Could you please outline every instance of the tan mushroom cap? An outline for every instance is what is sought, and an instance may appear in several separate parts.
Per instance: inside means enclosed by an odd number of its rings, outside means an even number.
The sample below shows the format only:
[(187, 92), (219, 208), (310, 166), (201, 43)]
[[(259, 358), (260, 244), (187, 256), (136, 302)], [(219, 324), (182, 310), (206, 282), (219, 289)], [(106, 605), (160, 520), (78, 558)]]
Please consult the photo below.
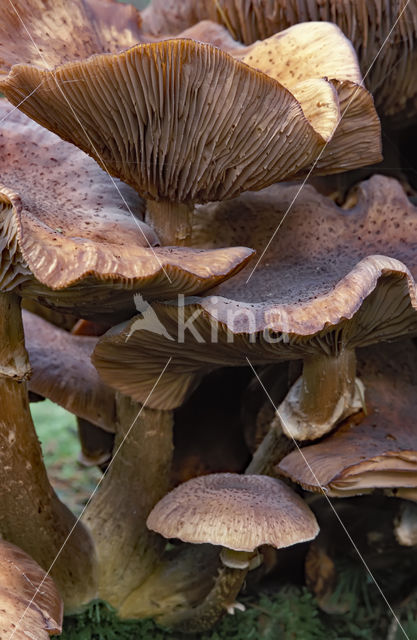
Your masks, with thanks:
[(97, 338), (73, 335), (49, 323), (35, 314), (22, 310), (25, 338), (25, 344), (28, 352), (32, 372), (29, 382), (29, 390), (51, 400), (77, 416), (89, 421), (107, 431), (113, 431), (116, 419), (115, 392), (102, 382), (90, 359), (91, 354), (97, 342)]
[(212, 474), (192, 479), (177, 487), (158, 502), (148, 517), (147, 526), (167, 538), (178, 538), (185, 542), (196, 544), (208, 543), (239, 551), (253, 551), (264, 543), (279, 548), (286, 547), (315, 538), (320, 529), (312, 512), (299, 496), (282, 482), (266, 476), (227, 474)]
[[(113, 382), (120, 391), (144, 402), (170, 355), (172, 360), (148, 402), (154, 408), (172, 408), (179, 405), (204, 374), (219, 366), (247, 366), (247, 356), (253, 365), (320, 355), (338, 355), (341, 348), (348, 349), (417, 333), (417, 309), (416, 286), (412, 274), (416, 274), (417, 211), (407, 198), (398, 181), (380, 176), (376, 176), (358, 186), (356, 206), (347, 212), (309, 186), (304, 187), (256, 270), (250, 265), (231, 280), (214, 289), (204, 297), (185, 298), (184, 303), (154, 303), (152, 307), (171, 340), (131, 322), (113, 329), (99, 340), (92, 358), (104, 381)], [(193, 236), (203, 246), (216, 246), (206, 231), (213, 225), (223, 224), (222, 242), (247, 243), (262, 253), (299, 189), (291, 185), (279, 185), (258, 194), (246, 194), (231, 202), (204, 206)]]
[(25, 640), (29, 637), (35, 640), (45, 640), (51, 635), (62, 633), (63, 602), (53, 581), (35, 561), (18, 547), (0, 539), (0, 637), (5, 640), (10, 636), (19, 640)]
[(416, 400), (417, 378), (416, 349), (411, 342), (400, 342), (393, 344), (385, 344), (382, 348), (372, 347), (358, 351), (358, 368), (366, 390), (365, 399), (367, 414), (362, 413), (344, 422), (335, 433), (319, 443), (302, 449), (302, 455), (296, 450), (282, 460), (276, 468), (279, 473), (302, 485), (305, 490), (320, 491), (321, 485), (329, 496), (342, 497), (367, 493), (376, 488), (389, 489), (417, 489), (417, 459)]
[(336, 23), (353, 44), (358, 54), (363, 74), (367, 73), (366, 83), (375, 98), (378, 107), (384, 115), (404, 114), (410, 117), (410, 107), (416, 114), (417, 102), (417, 85), (415, 79), (415, 70), (417, 63), (417, 15), (413, 1), (408, 3), (398, 0), (389, 2), (354, 0), (315, 0), (307, 2), (303, 0), (182, 0), (179, 8), (174, 0), (152, 0), (151, 4), (143, 13), (144, 29), (155, 34), (166, 33), (176, 34), (200, 20), (210, 19), (225, 25), (236, 39), (248, 44), (267, 38), (298, 23), (314, 21), (327, 21)]
[(8, 73), (13, 64), (22, 63), (35, 64), (40, 67), (53, 67), (62, 62), (82, 59), (97, 53), (115, 52), (132, 46), (143, 40), (140, 14), (133, 6), (120, 4), (114, 0), (71, 0), (71, 6), (64, 0), (14, 0), (12, 4), (6, 0), (0, 0), (0, 11), (2, 18), (0, 25), (0, 77)]
[[(235, 197), (244, 190), (258, 190), (268, 185), (306, 172), (322, 153), (330, 171), (337, 172), (378, 161), (380, 157), (379, 125), (370, 96), (360, 87), (362, 121), (361, 136), (365, 135), (368, 142), (359, 153), (352, 153), (352, 143), (341, 158), (324, 148), (337, 127), (340, 115), (338, 90), (326, 80), (314, 84), (315, 101), (311, 101), (311, 91), (298, 91), (301, 102), (278, 81), (252, 68), (211, 45), (185, 39), (177, 39), (139, 45), (116, 55), (96, 55), (82, 62), (64, 64), (50, 71), (31, 65), (14, 65), (6, 78), (0, 81), (0, 88), (10, 101), (32, 118), (82, 149), (113, 175), (122, 179), (133, 187), (145, 198), (180, 203), (204, 202)], [(331, 26), (344, 53), (351, 59), (336, 77), (343, 81), (345, 67), (351, 68), (355, 60), (353, 52), (337, 27)], [(286, 59), (286, 38), (277, 41), (277, 50)], [(311, 28), (311, 37), (316, 40), (316, 28)], [(312, 65), (315, 80), (320, 70)]]
[(0, 290), (17, 289), (21, 295), (45, 302), (48, 306), (83, 317), (106, 318), (116, 321), (135, 313), (133, 294), (139, 291), (146, 297), (174, 296), (180, 291), (190, 293), (207, 289), (241, 268), (253, 253), (252, 249), (240, 248), (205, 251), (182, 248), (153, 248), (158, 241), (153, 231), (141, 220), (142, 203), (133, 190), (118, 181), (113, 181), (86, 155), (36, 124), (2, 100), (0, 104), (0, 120), (3, 119), (0, 134), (0, 176), (4, 186), (0, 186)]

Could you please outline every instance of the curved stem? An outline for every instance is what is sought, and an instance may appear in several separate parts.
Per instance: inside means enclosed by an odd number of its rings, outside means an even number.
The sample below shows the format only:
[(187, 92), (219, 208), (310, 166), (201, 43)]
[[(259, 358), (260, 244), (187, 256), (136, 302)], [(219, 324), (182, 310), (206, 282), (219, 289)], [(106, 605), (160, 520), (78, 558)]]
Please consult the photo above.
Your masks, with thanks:
[(192, 220), (191, 220), (193, 208), (186, 204), (182, 204), (163, 201), (158, 202), (149, 200), (147, 203), (146, 222), (151, 225), (157, 234), (161, 242), (162, 246), (190, 246), (192, 233)]
[(119, 615), (123, 618), (141, 618), (152, 617), (161, 625), (186, 633), (200, 632), (211, 628), (227, 611), (228, 607), (232, 607), (245, 579), (248, 569), (235, 569), (221, 565), (219, 561), (219, 548), (211, 545), (183, 545), (177, 549), (166, 553), (164, 561), (142, 586), (128, 597), (119, 610)]
[(117, 399), (117, 432), (113, 457), (100, 487), (84, 514), (83, 520), (91, 532), (96, 545), (99, 563), (99, 597), (116, 607), (153, 572), (162, 554), (165, 543), (162, 538), (147, 529), (146, 520), (149, 513), (158, 500), (162, 498), (169, 489), (172, 457), (172, 429), (173, 421), (171, 412), (153, 410), (142, 406), (126, 397), (119, 395)]
[(336, 424), (340, 420), (361, 409), (363, 397), (359, 389), (361, 384), (355, 376), (356, 368), (356, 360), (354, 350), (344, 348), (338, 356), (320, 355), (305, 359), (303, 365), (303, 374), (295, 383), (278, 409), (284, 433), (289, 437), (299, 440), (313, 440), (319, 438), (329, 432)]
[(293, 442), (284, 435), (279, 418), (275, 417), (272, 422), (268, 432), (255, 452), (251, 461), (245, 471), (245, 474), (264, 475), (274, 475), (274, 468), (287, 454), (291, 452), (294, 447)]
[(31, 372), (25, 348), (19, 298), (15, 295), (2, 293), (0, 297), (0, 501), (0, 534), (6, 539), (20, 547), (36, 560), (46, 570), (51, 569), (51, 574), (64, 600), (67, 610), (76, 610), (96, 596), (96, 563), (93, 543), (86, 529), (57, 497), (49, 482), (43, 461), (42, 454), (30, 413), (26, 380)]

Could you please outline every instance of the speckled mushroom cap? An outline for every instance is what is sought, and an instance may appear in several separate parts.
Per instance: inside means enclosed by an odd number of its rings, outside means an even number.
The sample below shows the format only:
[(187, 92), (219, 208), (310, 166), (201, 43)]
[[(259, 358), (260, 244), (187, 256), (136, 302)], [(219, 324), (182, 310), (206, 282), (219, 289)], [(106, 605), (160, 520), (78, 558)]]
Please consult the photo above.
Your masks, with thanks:
[(417, 366), (416, 362), (417, 350), (411, 342), (406, 341), (393, 344), (385, 344), (382, 348), (372, 347), (358, 351), (358, 368), (366, 390), (365, 401), (367, 413), (361, 413), (345, 421), (334, 434), (314, 445), (303, 447), (302, 452), (294, 451), (284, 458), (276, 468), (277, 472), (288, 477), (309, 491), (320, 491), (320, 486), (324, 488), (329, 496), (342, 497), (367, 493), (377, 488), (388, 489), (417, 489), (417, 445), (416, 414)]
[(252, 249), (240, 248), (205, 251), (182, 248), (158, 248), (156, 235), (141, 219), (141, 202), (135, 192), (126, 185), (109, 177), (93, 160), (71, 145), (67, 144), (29, 119), (2, 100), (0, 104), (0, 239), (0, 289), (6, 291), (15, 290), (23, 296), (33, 298), (54, 308), (79, 316), (116, 321), (131, 316), (135, 311), (133, 295), (140, 291), (145, 297), (174, 296), (180, 291), (194, 292), (204, 290), (240, 269), (253, 253)]
[(63, 602), (51, 577), (46, 575), (44, 570), (29, 556), (19, 548), (1, 539), (0, 548), (0, 637), (5, 639), (13, 637), (17, 640), (25, 640), (30, 637), (34, 640), (47, 640), (49, 636), (62, 633)]
[(115, 400), (115, 392), (101, 381), (90, 359), (91, 354), (97, 341), (94, 337), (79, 336), (73, 335), (55, 326), (36, 315), (24, 310), (22, 311), (25, 336), (25, 345), (28, 352), (31, 368), (31, 376), (29, 382), (29, 390), (53, 401), (72, 413), (108, 431), (113, 431), (116, 419)]
[(197, 544), (208, 543), (240, 551), (253, 551), (264, 543), (279, 548), (286, 547), (315, 538), (320, 530), (313, 513), (298, 495), (282, 482), (267, 476), (225, 474), (207, 475), (192, 479), (177, 487), (158, 502), (148, 517), (147, 526), (167, 538), (178, 538), (185, 542)]
[[(219, 366), (247, 365), (247, 357), (253, 365), (325, 354), (336, 356), (343, 348), (353, 348), (417, 333), (416, 271), (417, 210), (409, 201), (398, 181), (380, 176), (376, 176), (358, 186), (356, 206), (345, 211), (307, 185), (299, 194), (283, 224), (256, 269), (250, 265), (233, 279), (214, 289), (204, 297), (186, 298), (175, 303), (155, 303), (151, 306), (172, 340), (135, 321), (116, 327), (99, 340), (93, 356), (94, 363), (105, 381), (114, 381), (118, 389), (144, 402), (170, 355), (172, 360), (149, 400), (150, 407), (171, 408), (179, 405), (204, 374)], [(204, 206), (193, 234), (196, 244), (215, 247), (207, 232), (211, 225), (223, 224), (222, 242), (248, 243), (261, 254), (298, 192), (298, 186), (278, 185), (258, 194), (246, 194), (231, 202)]]
[(53, 67), (63, 62), (83, 59), (91, 55), (99, 53), (116, 52), (134, 45), (143, 40), (140, 13), (132, 6), (119, 3), (114, 0), (71, 0), (71, 6), (64, 0), (14, 0), (13, 4), (6, 0), (0, 0), (0, 11), (2, 18), (0, 25), (0, 77), (7, 74), (9, 69), (13, 64), (22, 63), (34, 64), (42, 68)]
[[(321, 162), (318, 172), (337, 172), (378, 161), (380, 157), (379, 125), (371, 98), (364, 89), (355, 84), (356, 106), (345, 114), (349, 123), (359, 108), (361, 121), (356, 140), (360, 148), (339, 134), (336, 147), (340, 154), (327, 144), (337, 130), (344, 95), (338, 95), (342, 90), (324, 78), (312, 55), (319, 27), (308, 25), (301, 30), (312, 32), (303, 38), (303, 49), (307, 40), (314, 42), (308, 50), (308, 64), (303, 64), (303, 86), (289, 90), (282, 83), (236, 59), (212, 45), (182, 38), (160, 42), (140, 44), (118, 54), (97, 55), (80, 62), (67, 63), (50, 70), (27, 64), (14, 65), (7, 76), (0, 80), (0, 89), (12, 103), (38, 122), (81, 148), (110, 173), (128, 183), (147, 199), (189, 204), (231, 198), (246, 190), (258, 190), (268, 185), (307, 172), (320, 156)], [(357, 61), (353, 50), (336, 26), (326, 25), (332, 54), (338, 46), (345, 63), (332, 74), (341, 83), (350, 78)], [(284, 36), (277, 40), (274, 54), (286, 60), (292, 57), (293, 49)]]
[(155, 34), (166, 33), (176, 34), (199, 20), (210, 19), (225, 25), (236, 39), (248, 44), (264, 39), (295, 24), (313, 21), (327, 21), (336, 23), (353, 44), (358, 54), (363, 74), (367, 74), (366, 83), (375, 98), (378, 109), (385, 115), (399, 115), (402, 111), (409, 119), (411, 110), (415, 116), (417, 108), (417, 84), (415, 80), (415, 70), (417, 63), (417, 14), (414, 0), (408, 3), (398, 0), (387, 2), (380, 0), (315, 0), (311, 1), (301, 0), (183, 0), (180, 7), (174, 7), (175, 1), (153, 0), (151, 4), (143, 13), (144, 29)]

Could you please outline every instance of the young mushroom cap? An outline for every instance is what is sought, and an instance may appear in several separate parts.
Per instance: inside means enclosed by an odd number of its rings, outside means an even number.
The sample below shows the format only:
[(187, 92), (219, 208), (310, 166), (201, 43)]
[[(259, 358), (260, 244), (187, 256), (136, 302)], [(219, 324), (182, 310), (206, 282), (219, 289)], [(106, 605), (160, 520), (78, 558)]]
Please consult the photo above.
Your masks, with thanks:
[(156, 235), (141, 219), (142, 202), (130, 187), (110, 178), (94, 161), (74, 147), (62, 141), (1, 100), (0, 117), (3, 121), (0, 142), (0, 289), (9, 291), (16, 289), (21, 296), (33, 298), (57, 309), (83, 317), (120, 321), (135, 312), (134, 294), (140, 291), (145, 297), (174, 296), (179, 292), (195, 293), (214, 285), (243, 266), (253, 253), (252, 249), (236, 248), (207, 251), (179, 248), (158, 248)]
[(35, 640), (46, 640), (49, 636), (62, 633), (63, 607), (63, 602), (51, 577), (28, 555), (14, 545), (0, 538), (0, 637), (5, 639), (10, 636), (19, 640), (24, 640), (29, 637)]
[(231, 550), (252, 552), (262, 545), (267, 544), (279, 548), (286, 547), (315, 538), (319, 530), (314, 514), (297, 494), (281, 481), (265, 476), (226, 474), (207, 475), (192, 479), (176, 488), (159, 501), (150, 514), (147, 521), (148, 527), (167, 538), (178, 538), (185, 542), (196, 544), (208, 543), (224, 547)]
[(279, 185), (258, 194), (247, 194), (229, 203), (207, 205), (199, 216), (200, 228), (196, 228), (194, 238), (203, 246), (216, 246), (206, 231), (211, 226), (223, 223), (222, 242), (237, 241), (247, 243), (262, 253), (292, 202), (291, 211), (256, 269), (248, 268), (204, 297), (185, 298), (184, 303), (153, 303), (152, 308), (172, 340), (131, 321), (114, 329), (99, 339), (93, 358), (102, 378), (139, 401), (145, 401), (169, 354), (172, 359), (164, 376), (149, 398), (149, 404), (156, 408), (172, 408), (179, 405), (204, 374), (219, 366), (234, 366), (265, 363), (302, 358), (306, 361), (317, 357), (335, 359), (356, 347), (417, 333), (417, 311), (416, 286), (412, 275), (417, 269), (415, 246), (417, 238), (417, 210), (408, 200), (399, 183), (392, 179), (376, 176), (358, 186), (356, 204), (350, 211), (345, 211), (307, 185), (293, 202), (299, 188), (289, 185)]
[(290, 453), (276, 466), (276, 471), (311, 491), (321, 491), (322, 486), (329, 496), (342, 497), (367, 493), (375, 489), (417, 489), (417, 433), (415, 428), (417, 371), (415, 347), (409, 342), (386, 344), (382, 348), (370, 347), (358, 351), (358, 368), (366, 389), (365, 402), (366, 413), (362, 412), (341, 424), (335, 433), (318, 443)]
[(95, 337), (75, 336), (55, 326), (36, 315), (24, 310), (22, 314), (26, 346), (31, 367), (31, 376), (29, 382), (29, 390), (51, 400), (77, 416), (89, 421), (107, 431), (113, 432), (116, 418), (115, 399), (115, 392), (103, 383), (91, 362), (90, 357), (97, 341)]

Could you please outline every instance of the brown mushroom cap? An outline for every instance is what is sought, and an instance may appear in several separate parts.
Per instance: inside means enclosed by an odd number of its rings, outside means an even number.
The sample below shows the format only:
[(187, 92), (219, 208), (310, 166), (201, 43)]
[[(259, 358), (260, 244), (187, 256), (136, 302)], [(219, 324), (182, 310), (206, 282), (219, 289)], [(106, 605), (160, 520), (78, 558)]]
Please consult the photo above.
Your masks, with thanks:
[[(244, 190), (256, 190), (307, 171), (317, 159), (335, 130), (340, 114), (338, 91), (326, 80), (314, 84), (314, 101), (309, 92), (298, 91), (301, 102), (278, 81), (250, 67), (211, 45), (183, 39), (138, 45), (117, 55), (98, 55), (81, 62), (63, 64), (52, 71), (29, 65), (14, 65), (7, 77), (0, 81), (0, 88), (10, 101), (32, 118), (90, 154), (107, 171), (131, 185), (145, 198), (180, 203), (204, 202), (235, 197)], [(331, 171), (336, 172), (380, 160), (379, 126), (372, 103), (367, 94), (362, 100), (362, 135), (366, 135), (368, 142), (360, 154), (344, 152), (342, 158), (324, 153)], [(337, 27), (329, 25), (342, 43), (342, 50), (356, 60)], [(281, 55), (286, 57), (286, 39), (282, 38), (276, 43)], [(316, 40), (316, 29), (311, 27), (312, 37)], [(364, 96), (366, 91), (358, 87), (359, 95)], [(314, 79), (319, 69), (314, 68)]]
[(53, 67), (62, 62), (82, 59), (97, 53), (115, 52), (129, 47), (143, 40), (140, 14), (133, 6), (120, 4), (114, 0), (71, 0), (71, 6), (64, 0), (14, 0), (13, 4), (5, 0), (0, 1), (0, 10), (2, 18), (0, 25), (0, 77), (7, 74), (13, 64), (22, 63), (33, 63), (40, 67)]
[(154, 248), (157, 239), (153, 231), (140, 219), (142, 203), (133, 190), (118, 181), (113, 182), (90, 158), (34, 123), (2, 100), (0, 104), (0, 117), (3, 121), (0, 136), (0, 174), (4, 187), (0, 185), (0, 290), (10, 290), (16, 287), (21, 295), (44, 301), (50, 306), (85, 317), (110, 318), (113, 322), (130, 316), (135, 310), (133, 295), (139, 291), (147, 297), (176, 295), (179, 291), (195, 292), (207, 288), (236, 271), (249, 259), (254, 251), (245, 248), (227, 249), (212, 252), (181, 248)]
[(265, 543), (279, 549), (312, 539), (318, 534), (319, 529), (314, 515), (300, 497), (283, 483), (267, 476), (224, 474), (213, 474), (192, 479), (179, 486), (159, 501), (150, 514), (147, 521), (148, 527), (167, 538), (176, 538), (195, 544), (209, 543), (240, 551), (252, 551)]
[(36, 315), (24, 310), (22, 314), (25, 336), (25, 343), (29, 356), (32, 373), (29, 382), (29, 390), (51, 400), (77, 416), (89, 421), (107, 431), (113, 432), (116, 419), (115, 392), (103, 383), (91, 362), (90, 357), (96, 343), (96, 338), (73, 335), (53, 325)]
[[(337, 356), (341, 348), (353, 348), (417, 333), (417, 309), (416, 286), (412, 275), (417, 273), (415, 245), (417, 238), (417, 210), (408, 200), (399, 183), (392, 179), (376, 176), (358, 186), (356, 206), (346, 212), (308, 185), (303, 189), (265, 255), (253, 273), (251, 266), (204, 297), (185, 298), (184, 303), (153, 303), (153, 309), (172, 340), (167, 339), (132, 322), (115, 328), (99, 340), (92, 358), (102, 378), (139, 401), (145, 401), (169, 354), (174, 357), (148, 402), (153, 408), (172, 408), (179, 405), (203, 374), (219, 366), (247, 365), (247, 356), (253, 365), (327, 354)], [(247, 243), (262, 252), (297, 194), (299, 188), (289, 185), (279, 185), (259, 194), (247, 194), (229, 203), (209, 205), (200, 213), (201, 229), (196, 228), (193, 237), (203, 245), (215, 246), (206, 229), (223, 223), (222, 241)]]
[(377, 107), (386, 115), (405, 113), (410, 118), (410, 106), (415, 115), (417, 104), (417, 85), (415, 81), (415, 70), (417, 62), (417, 16), (413, 2), (405, 3), (400, 0), (389, 2), (365, 2), (357, 0), (315, 0), (307, 2), (300, 0), (181, 0), (181, 8), (173, 7), (175, 0), (152, 0), (151, 4), (143, 13), (144, 29), (155, 34), (166, 33), (177, 34), (199, 20), (210, 19), (225, 25), (236, 39), (248, 44), (267, 38), (298, 23), (314, 21), (328, 21), (336, 23), (353, 44), (358, 53), (363, 73), (367, 73), (366, 83), (376, 100)]
[(63, 602), (51, 577), (46, 575), (44, 570), (29, 556), (16, 546), (0, 539), (0, 637), (6, 639), (9, 635), (17, 640), (25, 640), (29, 637), (35, 640), (45, 640), (50, 635), (62, 633)]
[(409, 341), (386, 345), (382, 349), (374, 347), (358, 351), (358, 368), (366, 390), (365, 399), (367, 414), (362, 413), (344, 422), (335, 433), (317, 444), (302, 448), (302, 453), (294, 451), (284, 458), (276, 468), (279, 473), (302, 485), (305, 490), (320, 491), (320, 487), (324, 487), (328, 495), (341, 497), (366, 493), (376, 488), (396, 488), (417, 489), (417, 432), (415, 427), (417, 371), (415, 347)]

